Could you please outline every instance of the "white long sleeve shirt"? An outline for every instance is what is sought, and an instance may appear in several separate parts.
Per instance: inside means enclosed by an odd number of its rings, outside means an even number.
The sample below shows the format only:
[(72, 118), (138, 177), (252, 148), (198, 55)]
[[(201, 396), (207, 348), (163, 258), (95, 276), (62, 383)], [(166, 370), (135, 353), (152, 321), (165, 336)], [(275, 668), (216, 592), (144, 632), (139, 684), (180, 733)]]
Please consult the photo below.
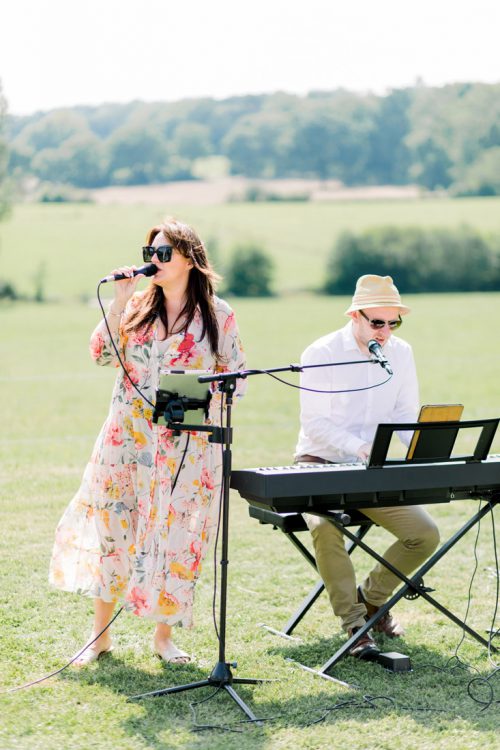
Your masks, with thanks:
[[(392, 335), (383, 350), (394, 372), (393, 378), (379, 387), (347, 393), (323, 394), (300, 391), (300, 418), (301, 426), (295, 456), (310, 454), (334, 462), (357, 461), (357, 451), (364, 443), (372, 443), (378, 423), (416, 422), (419, 403), (417, 375), (411, 345)], [(387, 379), (387, 373), (377, 364), (362, 364), (314, 368), (304, 370), (301, 376), (301, 386), (326, 391), (352, 390), (375, 385)], [(301, 360), (302, 365), (345, 362), (352, 360), (370, 360), (369, 356), (362, 353), (353, 335), (351, 321), (346, 326), (317, 340), (304, 351)], [(400, 433), (401, 438), (407, 445), (412, 433)]]

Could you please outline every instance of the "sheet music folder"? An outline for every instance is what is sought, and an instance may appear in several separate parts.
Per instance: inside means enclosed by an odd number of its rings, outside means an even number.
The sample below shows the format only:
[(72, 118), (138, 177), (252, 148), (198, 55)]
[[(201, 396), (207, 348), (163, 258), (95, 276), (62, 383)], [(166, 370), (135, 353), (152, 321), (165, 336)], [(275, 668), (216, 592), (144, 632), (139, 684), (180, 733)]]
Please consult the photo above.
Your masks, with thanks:
[[(393, 465), (441, 462), (468, 462), (485, 460), (488, 455), (500, 418), (467, 421), (441, 421), (391, 424), (378, 424), (367, 468), (380, 468)], [(419, 431), (418, 444), (422, 441), (422, 447), (413, 452), (412, 456), (401, 459), (388, 459), (387, 455), (393, 434), (402, 431)], [(451, 454), (457, 436), (460, 431), (479, 428), (480, 432), (473, 451), (467, 455), (453, 456)]]
[[(450, 428), (449, 430), (429, 431), (423, 434), (419, 431), (414, 432), (407, 452), (406, 459), (411, 460), (421, 459), (441, 453), (451, 455), (458, 433), (456, 429)], [(437, 405), (422, 405), (418, 418), (418, 422), (447, 422), (460, 420), (464, 409), (463, 404), (441, 404)]]

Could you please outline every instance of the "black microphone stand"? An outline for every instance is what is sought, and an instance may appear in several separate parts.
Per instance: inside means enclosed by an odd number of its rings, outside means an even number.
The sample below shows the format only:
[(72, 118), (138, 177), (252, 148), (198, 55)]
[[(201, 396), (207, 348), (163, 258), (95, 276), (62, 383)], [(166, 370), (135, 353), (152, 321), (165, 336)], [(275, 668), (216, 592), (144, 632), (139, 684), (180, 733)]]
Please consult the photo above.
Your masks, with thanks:
[(199, 382), (218, 382), (219, 391), (225, 396), (226, 412), (226, 427), (191, 425), (167, 421), (168, 427), (178, 432), (182, 430), (192, 430), (210, 432), (209, 442), (224, 444), (222, 471), (223, 492), (222, 497), (222, 528), (220, 606), (219, 629), (219, 651), (218, 660), (211, 673), (206, 679), (178, 686), (158, 690), (130, 697), (129, 700), (170, 694), (210, 686), (225, 690), (244, 712), (251, 721), (262, 724), (234, 689), (233, 684), (257, 684), (270, 680), (251, 678), (234, 678), (230, 668), (237, 666), (235, 662), (227, 663), (225, 649), (226, 641), (227, 597), (228, 561), (229, 518), (229, 493), (230, 489), (232, 428), (231, 423), (231, 411), (237, 379), (246, 377), (246, 373), (233, 372), (215, 375), (199, 376)]
[[(154, 413), (164, 410), (165, 420), (169, 428), (175, 431), (205, 431), (210, 433), (209, 442), (224, 444), (222, 472), (223, 491), (222, 496), (222, 524), (221, 573), (219, 634), (219, 653), (218, 660), (211, 673), (206, 679), (177, 686), (157, 690), (133, 696), (128, 700), (136, 700), (144, 698), (170, 694), (209, 686), (223, 689), (230, 695), (251, 721), (262, 724), (234, 689), (233, 684), (258, 684), (272, 680), (257, 678), (234, 678), (230, 667), (236, 668), (236, 662), (227, 663), (225, 654), (226, 636), (229, 527), (229, 499), (232, 455), (231, 450), (232, 437), (231, 414), (234, 393), (237, 380), (253, 375), (268, 374), (279, 372), (300, 372), (305, 369), (356, 364), (377, 364), (377, 360), (364, 360), (335, 363), (324, 363), (316, 365), (305, 365), (293, 364), (286, 367), (257, 370), (247, 370), (198, 376), (198, 382), (203, 383), (217, 382), (219, 391), (225, 396), (226, 412), (226, 427), (191, 425), (187, 425), (180, 421), (171, 421), (172, 414), (179, 405), (178, 393), (173, 399), (165, 401), (159, 408), (158, 401)], [(201, 402), (190, 403), (189, 399), (181, 399), (184, 409), (199, 408)]]

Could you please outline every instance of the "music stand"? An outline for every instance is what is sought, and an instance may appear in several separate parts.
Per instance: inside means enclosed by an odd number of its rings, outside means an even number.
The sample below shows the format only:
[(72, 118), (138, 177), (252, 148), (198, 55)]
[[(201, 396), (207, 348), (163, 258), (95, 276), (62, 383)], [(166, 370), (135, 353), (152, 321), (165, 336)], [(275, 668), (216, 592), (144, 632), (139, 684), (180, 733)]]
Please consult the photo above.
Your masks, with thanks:
[[(499, 418), (463, 421), (439, 421), (399, 424), (379, 424), (376, 431), (368, 464), (368, 468), (381, 468), (385, 466), (407, 464), (445, 462), (463, 462), (480, 461), (486, 459), (499, 423)], [(387, 457), (393, 433), (402, 431), (418, 431), (418, 438), (412, 456), (401, 459), (392, 459)], [(469, 454), (457, 456), (452, 456), (452, 451), (459, 432), (477, 428), (481, 430), (479, 437), (473, 451)]]
[[(232, 396), (236, 388), (236, 379), (246, 376), (239, 373), (222, 374), (202, 376), (198, 381), (206, 384), (217, 381), (219, 390), (226, 402), (226, 427), (219, 426), (194, 424), (189, 425), (184, 423), (184, 411), (190, 409), (202, 410), (208, 408), (208, 403), (202, 403), (198, 386), (196, 399), (191, 393), (186, 395), (160, 388), (157, 392), (157, 399), (155, 411), (155, 421), (161, 421), (174, 431), (198, 431), (209, 432), (209, 442), (224, 444), (222, 468), (222, 532), (219, 634), (219, 653), (218, 660), (211, 673), (206, 679), (190, 683), (131, 696), (129, 700), (170, 694), (209, 686), (224, 689), (233, 699), (248, 717), (258, 725), (263, 725), (234, 689), (232, 684), (258, 684), (269, 680), (252, 678), (234, 678), (230, 667), (236, 667), (236, 663), (227, 663), (225, 653), (227, 598), (229, 518), (229, 492), (230, 488), (232, 432), (231, 421)], [(175, 422), (171, 419), (175, 414)]]

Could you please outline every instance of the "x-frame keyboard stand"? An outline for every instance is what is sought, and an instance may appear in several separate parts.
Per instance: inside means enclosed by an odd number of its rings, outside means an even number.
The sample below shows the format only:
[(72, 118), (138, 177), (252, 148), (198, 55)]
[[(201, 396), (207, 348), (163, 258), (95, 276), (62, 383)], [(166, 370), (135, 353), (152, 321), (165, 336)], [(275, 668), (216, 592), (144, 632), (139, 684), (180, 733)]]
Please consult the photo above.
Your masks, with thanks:
[(306, 667), (307, 671), (313, 671), (317, 674), (327, 679), (331, 679), (329, 673), (338, 662), (348, 653), (350, 648), (392, 608), (404, 597), (410, 594), (421, 596), (433, 606), (477, 641), (495, 653), (498, 649), (433, 597), (422, 583), (423, 576), (427, 574), (485, 515), (493, 511), (500, 499), (500, 493), (480, 498), (486, 500), (486, 504), (481, 508), (454, 534), (409, 578), (382, 557), (337, 520), (334, 513), (318, 513), (317, 515), (328, 518), (354, 545), (358, 546), (397, 576), (404, 584), (366, 623), (325, 662), (319, 670), (312, 670)]
[[(258, 520), (262, 524), (270, 525), (280, 530), (313, 568), (318, 573), (316, 561), (314, 556), (295, 534), (299, 532), (307, 531), (307, 525), (301, 513), (287, 513), (281, 514), (265, 509), (249, 505), (249, 515)], [(321, 578), (301, 602), (282, 630), (274, 628), (262, 623), (261, 627), (274, 634), (286, 638), (293, 638), (292, 633), (325, 589), (325, 586)], [(356, 540), (362, 539), (374, 524), (369, 518), (358, 511), (351, 511), (347, 514), (337, 513), (337, 518), (341, 520), (343, 526), (357, 527), (354, 533)], [(357, 545), (350, 539), (345, 549), (350, 556)]]

